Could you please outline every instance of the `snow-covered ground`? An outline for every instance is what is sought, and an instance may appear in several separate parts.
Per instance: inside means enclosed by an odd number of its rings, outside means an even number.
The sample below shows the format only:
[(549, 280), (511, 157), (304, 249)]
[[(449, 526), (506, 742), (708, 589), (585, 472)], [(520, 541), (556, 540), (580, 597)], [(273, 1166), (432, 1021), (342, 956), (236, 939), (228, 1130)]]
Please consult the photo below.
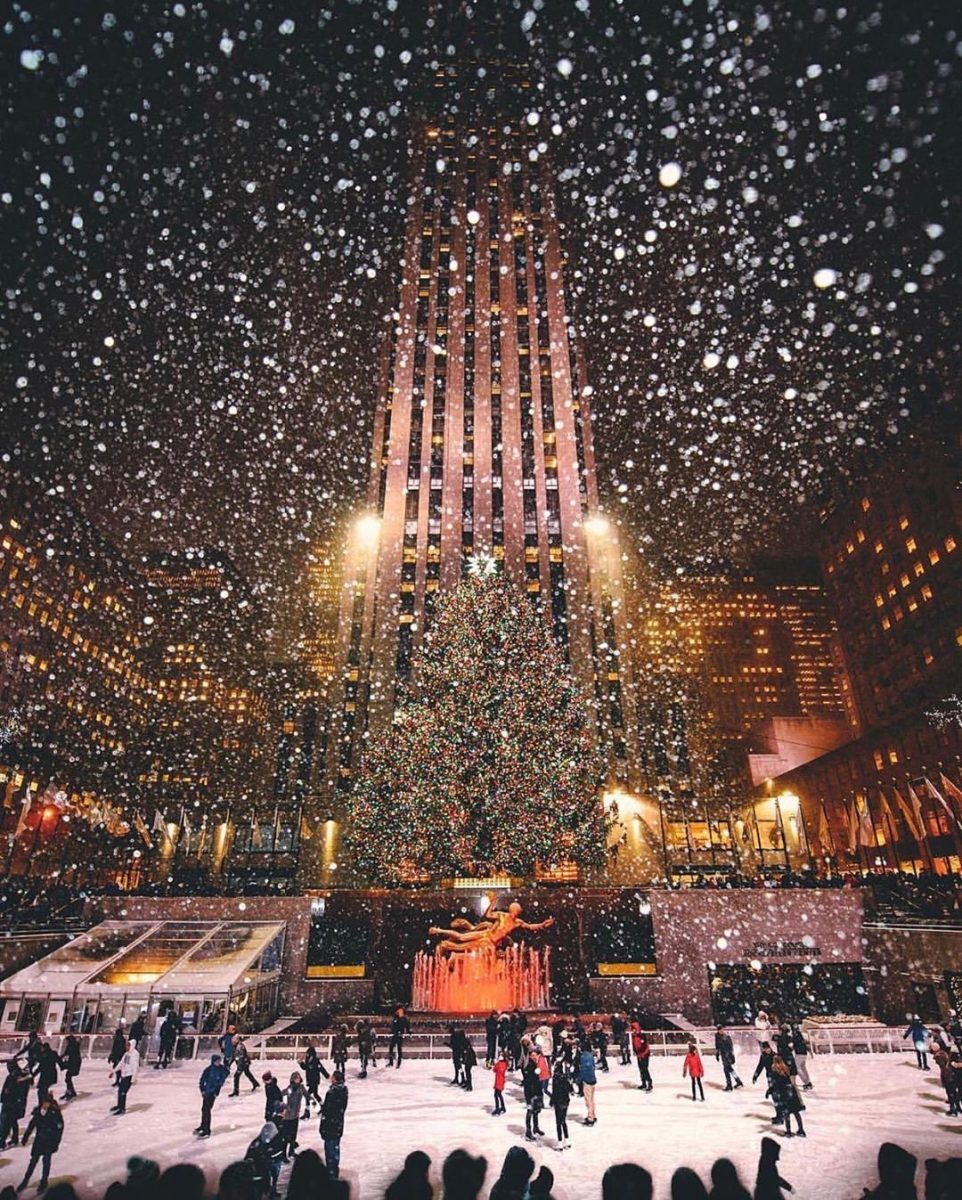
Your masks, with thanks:
[[(722, 1093), (721, 1070), (707, 1060), (706, 1102), (693, 1104), (682, 1080), (680, 1059), (653, 1060), (654, 1093), (637, 1091), (637, 1071), (614, 1064), (597, 1087), (598, 1125), (583, 1126), (584, 1104), (575, 1096), (570, 1112), (571, 1151), (557, 1151), (551, 1112), (541, 1114), (546, 1135), (531, 1152), (555, 1172), (558, 1200), (600, 1197), (601, 1172), (614, 1161), (637, 1161), (653, 1172), (657, 1197), (667, 1197), (672, 1170), (685, 1163), (707, 1175), (718, 1156), (732, 1157), (747, 1184), (752, 1185), (761, 1136), (770, 1132), (771, 1109), (762, 1084), (751, 1086), (749, 1060), (740, 1061), (747, 1087), (731, 1094)], [(875, 1182), (874, 1160), (880, 1142), (893, 1139), (924, 1160), (962, 1154), (962, 1119), (949, 1118), (935, 1072), (919, 1073), (911, 1055), (820, 1057), (809, 1062), (816, 1090), (806, 1094), (806, 1140), (780, 1138), (782, 1174), (794, 1184), (796, 1200), (859, 1197), (863, 1186)], [(66, 1131), (50, 1180), (70, 1179), (82, 1194), (100, 1195), (110, 1180), (123, 1177), (126, 1157), (137, 1152), (167, 1165), (188, 1159), (205, 1169), (212, 1192), (220, 1169), (242, 1155), (263, 1121), (263, 1091), (251, 1095), (245, 1080), (239, 1099), (223, 1093), (215, 1105), (212, 1138), (200, 1142), (191, 1135), (199, 1119), (198, 1064), (183, 1064), (164, 1072), (143, 1070), (129, 1097), (126, 1117), (109, 1115), (115, 1092), (109, 1085), (106, 1064), (86, 1061), (78, 1081), (80, 1096), (65, 1108)], [(407, 1061), (399, 1072), (382, 1066), (360, 1081), (353, 1061), (348, 1068), (350, 1100), (342, 1149), (342, 1174), (352, 1181), (355, 1200), (378, 1200), (410, 1149), (422, 1148), (430, 1154), (436, 1175), (447, 1152), (461, 1145), (488, 1158), (488, 1191), (508, 1147), (524, 1141), (524, 1111), (518, 1086), (509, 1081), (506, 1116), (491, 1117), (490, 1073), (477, 1068), (473, 1094), (451, 1086), (447, 1061)], [(23, 1148), (0, 1153), (0, 1185), (18, 1182), (27, 1157)], [(316, 1116), (301, 1125), (300, 1146), (321, 1149)], [(292, 1065), (288, 1063), (253, 1064), (257, 1077), (269, 1065), (285, 1082)]]

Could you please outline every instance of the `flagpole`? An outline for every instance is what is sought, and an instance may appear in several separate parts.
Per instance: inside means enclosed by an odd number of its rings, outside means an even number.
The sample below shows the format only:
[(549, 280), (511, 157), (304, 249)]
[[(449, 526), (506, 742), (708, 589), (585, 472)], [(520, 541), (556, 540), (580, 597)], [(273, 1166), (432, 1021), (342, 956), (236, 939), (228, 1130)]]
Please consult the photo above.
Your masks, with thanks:
[(920, 822), (922, 831), (922, 839), (920, 845), (923, 855), (923, 864), (927, 853), (929, 861), (929, 868), (933, 876), (937, 874), (935, 866), (935, 860), (933, 851), (929, 841), (929, 835), (924, 812), (912, 785), (910, 776), (907, 771), (905, 775), (907, 789), (910, 804), (914, 794), (918, 805), (918, 818)]
[(883, 829), (886, 833), (890, 843), (896, 871), (901, 875), (901, 863), (899, 858), (897, 833), (893, 827), (891, 814), (888, 808), (888, 803), (880, 782), (877, 782), (877, 788), (881, 799), (880, 808), (880, 816), (882, 820)]

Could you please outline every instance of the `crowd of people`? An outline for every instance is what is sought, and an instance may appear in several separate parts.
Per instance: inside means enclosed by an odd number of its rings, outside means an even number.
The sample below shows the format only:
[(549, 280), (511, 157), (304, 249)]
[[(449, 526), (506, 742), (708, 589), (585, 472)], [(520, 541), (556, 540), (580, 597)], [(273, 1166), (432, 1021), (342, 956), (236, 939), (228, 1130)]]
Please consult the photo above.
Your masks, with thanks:
[[(263, 1119), (242, 1161), (227, 1169), (219, 1196), (261, 1200), (276, 1194), (284, 1163), (292, 1163), (286, 1196), (340, 1196), (340, 1150), (348, 1106), (347, 1066), (355, 1057), (360, 1081), (377, 1065), (378, 1036), (371, 1021), (360, 1017), (352, 1031), (346, 1023), (337, 1027), (331, 1039), (332, 1071), (311, 1044), (285, 1083), (268, 1070), (256, 1079), (246, 1039), (230, 1024), (197, 1080), (201, 1113), (194, 1133), (199, 1140), (211, 1137), (214, 1106), (231, 1079), (235, 1098), (245, 1080), (251, 1092), (264, 1091)], [(510, 1074), (525, 1113), (525, 1139), (536, 1144), (551, 1133), (541, 1127), (542, 1113), (549, 1108), (554, 1118), (555, 1150), (570, 1150), (569, 1109), (575, 1096), (585, 1104), (580, 1124), (589, 1129), (599, 1122), (595, 1091), (599, 1075), (610, 1071), (609, 1053), (623, 1066), (637, 1066), (639, 1091), (651, 1093), (657, 1083), (679, 1077), (689, 1082), (692, 1103), (704, 1103), (705, 1054), (712, 1053), (728, 1093), (745, 1086), (737, 1068), (735, 1043), (728, 1028), (717, 1027), (712, 1047), (701, 1047), (693, 1037), (682, 1056), (661, 1057), (653, 1074), (651, 1045), (638, 1020), (621, 1011), (602, 1021), (563, 1016), (532, 1029), (523, 1011), (491, 1012), (484, 1024), (485, 1066), (492, 1074), (493, 1118), (506, 1114), (505, 1092)], [(57, 1051), (35, 1031), (9, 1060), (0, 1095), (0, 1149), (25, 1148), (22, 1192), (39, 1171), (38, 1190), (47, 1190), (52, 1164), (64, 1134), (64, 1107), (77, 1096), (75, 1081), (83, 1066), (80, 1038), (68, 1034)], [(787, 1138), (807, 1136), (803, 1123), (804, 1095), (815, 1088), (807, 1067), (809, 1045), (802, 1026), (761, 1009), (754, 1018), (753, 1032), (757, 1055), (750, 1083), (763, 1082), (772, 1105), (771, 1130)], [(954, 1012), (945, 1026), (927, 1027), (916, 1015), (907, 1028), (920, 1070), (930, 1070), (930, 1056), (947, 1094), (948, 1115), (962, 1115), (962, 1022)], [(107, 1059), (115, 1091), (110, 1114), (124, 1117), (130, 1091), (137, 1081), (148, 1041), (145, 1016), (128, 1029), (122, 1023), (115, 1032)], [(524, 1173), (531, 1158), (519, 1146), (491, 1192), (491, 1200), (524, 1200), (550, 1194), (551, 1183)], [(479, 1055), (463, 1025), (451, 1024), (447, 1040), (453, 1071), (450, 1084), (471, 1092)], [(402, 1007), (391, 1018), (385, 1066), (400, 1070), (412, 1027)], [(167, 1068), (177, 1034), (177, 1017), (169, 1011), (162, 1024), (154, 1070)], [(416, 1196), (409, 1186), (415, 1176), (426, 1178), (427, 1165), (414, 1155), (387, 1197), (398, 1200)], [(313, 1105), (317, 1109), (323, 1154), (299, 1148), (300, 1124), (311, 1118)], [(702, 1182), (681, 1172), (672, 1185), (672, 1198), (708, 1196)], [(742, 1196), (722, 1163), (710, 1195)], [(109, 1192), (111, 1200), (139, 1197), (130, 1180)], [(160, 1198), (164, 1176), (154, 1169), (151, 1186)], [(755, 1189), (755, 1197), (777, 1197), (782, 1193)], [(132, 1160), (135, 1177), (147, 1169), (140, 1160)], [(769, 1136), (762, 1144), (778, 1149), (778, 1142)], [(63, 1072), (63, 1093), (53, 1095)], [(299, 1191), (301, 1178), (314, 1180)], [(32, 1112), (21, 1135), (28, 1108)]]

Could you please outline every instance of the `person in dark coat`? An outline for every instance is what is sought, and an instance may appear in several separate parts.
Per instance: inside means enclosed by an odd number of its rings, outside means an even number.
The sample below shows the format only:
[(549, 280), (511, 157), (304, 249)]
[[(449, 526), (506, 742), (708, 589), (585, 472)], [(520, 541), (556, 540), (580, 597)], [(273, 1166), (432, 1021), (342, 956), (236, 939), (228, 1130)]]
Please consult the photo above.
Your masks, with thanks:
[(473, 1068), (477, 1065), (477, 1054), (469, 1039), (465, 1038), (462, 1063), (463, 1083), (465, 1090), (469, 1092), (473, 1090), (472, 1077)]
[(562, 1151), (570, 1148), (570, 1143), (567, 1122), (567, 1115), (572, 1093), (572, 1086), (567, 1077), (562, 1062), (556, 1062), (554, 1070), (551, 1091), (551, 1106), (554, 1111), (558, 1144), (558, 1149)]
[(650, 1092), (654, 1089), (650, 1071), (650, 1063), (651, 1047), (646, 1035), (640, 1028), (638, 1022), (633, 1022), (631, 1035), (633, 1050), (635, 1054), (640, 1074), (640, 1089)]
[(35, 1074), (39, 1066), (39, 1059), (43, 1044), (36, 1030), (30, 1030), (27, 1039), (16, 1055), (26, 1055), (26, 1066), (31, 1075)]
[(701, 1179), (695, 1171), (690, 1168), (684, 1166), (675, 1170), (671, 1178), (670, 1189), (671, 1200), (707, 1200), (707, 1191)]
[(553, 1200), (551, 1192), (554, 1182), (554, 1174), (547, 1166), (542, 1165), (535, 1176), (530, 1181), (527, 1194), (529, 1200)]
[(23, 1066), (19, 1059), (15, 1058), (7, 1062), (7, 1075), (0, 1090), (0, 1150), (6, 1149), (9, 1138), (12, 1146), (19, 1145), (19, 1122), (25, 1115), (29, 1090), (32, 1080), (31, 1072)]
[(265, 1122), (278, 1122), (279, 1114), (283, 1104), (283, 1094), (278, 1082), (271, 1072), (267, 1071), (261, 1076), (265, 1091), (265, 1109), (264, 1118)]
[(234, 1048), (236, 1037), (236, 1026), (232, 1024), (228, 1024), (226, 1032), (218, 1039), (218, 1044), (223, 1056), (223, 1062), (229, 1072), (234, 1056)]
[(766, 1041), (761, 1043), (760, 1048), (759, 1058), (752, 1076), (752, 1084), (756, 1083), (760, 1075), (764, 1072), (769, 1080), (770, 1078), (775, 1056), (774, 1050), (770, 1043)]
[(159, 1040), (159, 1053), (158, 1060), (154, 1065), (156, 1069), (166, 1069), (172, 1059), (175, 1052), (177, 1039), (181, 1030), (181, 1021), (172, 1008), (166, 1014), (160, 1029)]
[(591, 1046), (596, 1052), (599, 1069), (603, 1072), (609, 1072), (609, 1067), (607, 1058), (608, 1036), (600, 1022), (595, 1022), (593, 1026), (591, 1037)]
[(450, 1025), (448, 1029), (448, 1039), (447, 1044), (451, 1052), (452, 1063), (454, 1075), (451, 1085), (457, 1085), (462, 1083), (462, 1076), (464, 1047), (466, 1043), (466, 1036), (463, 1029), (455, 1025)]
[(776, 1056), (770, 1078), (770, 1091), (776, 1111), (776, 1121), (781, 1117), (785, 1124), (786, 1136), (792, 1137), (791, 1119), (794, 1114), (798, 1128), (798, 1136), (807, 1137), (802, 1123), (801, 1114), (805, 1107), (792, 1078), (788, 1066), (780, 1056)]
[(313, 1045), (308, 1045), (304, 1060), (300, 1065), (304, 1072), (306, 1085), (305, 1118), (310, 1116), (309, 1102), (312, 1097), (318, 1106), (323, 1103), (318, 1091), (321, 1078), (329, 1079), (330, 1075), (320, 1059)]
[(782, 1024), (775, 1040), (775, 1047), (777, 1055), (785, 1062), (793, 1079), (798, 1075), (798, 1069), (794, 1053), (794, 1041), (790, 1025)]
[(715, 1053), (716, 1061), (720, 1061), (723, 1067), (726, 1082), (725, 1091), (730, 1091), (743, 1086), (735, 1070), (735, 1054), (733, 1041), (731, 1036), (723, 1026), (718, 1026), (715, 1036)]
[(252, 1085), (251, 1091), (256, 1091), (260, 1086), (251, 1072), (251, 1063), (250, 1054), (243, 1039), (238, 1036), (234, 1045), (234, 1068), (235, 1066), (233, 1096), (237, 1096), (239, 1092), (240, 1081), (242, 1076), (246, 1077)]
[(431, 1160), (423, 1151), (415, 1150), (406, 1157), (402, 1171), (386, 1189), (385, 1200), (433, 1200), (433, 1189), (428, 1176)]
[(319, 1131), (324, 1144), (325, 1162), (331, 1179), (339, 1179), (340, 1143), (343, 1136), (346, 1110), (348, 1105), (349, 1094), (342, 1073), (335, 1071), (329, 1088), (323, 1100)]
[(927, 1052), (929, 1040), (929, 1033), (917, 1013), (911, 1019), (908, 1026), (903, 1035), (903, 1039), (911, 1037), (916, 1054), (918, 1067), (922, 1070), (928, 1070)]
[(371, 1065), (376, 1066), (376, 1062), (374, 1050), (374, 1031), (369, 1022), (362, 1018), (357, 1022), (356, 1029), (360, 1066), (359, 1078), (366, 1078), (368, 1062), (370, 1061)]
[(534, 1170), (534, 1161), (529, 1153), (522, 1147), (514, 1146), (507, 1151), (500, 1175), (491, 1189), (489, 1200), (524, 1200), (530, 1179)]
[(219, 1054), (215, 1054), (210, 1057), (210, 1062), (200, 1076), (199, 1087), (202, 1097), (202, 1107), (200, 1124), (194, 1131), (199, 1137), (209, 1137), (211, 1133), (211, 1116), (213, 1107), (224, 1083), (229, 1076), (229, 1071)]
[(249, 1145), (244, 1158), (253, 1165), (255, 1187), (260, 1198), (275, 1195), (277, 1181), (280, 1173), (283, 1154), (283, 1140), (274, 1122), (265, 1122), (259, 1134)]
[(146, 1011), (142, 1011), (135, 1020), (131, 1026), (129, 1034), (129, 1039), (137, 1050), (139, 1055), (143, 1057), (143, 1048), (141, 1044), (147, 1033), (147, 1016)]
[(492, 1011), (485, 1021), (486, 1056), (485, 1065), (490, 1069), (493, 1065), (497, 1055), (499, 1018), (497, 1011)]
[(112, 1072), (115, 1072), (117, 1066), (126, 1052), (127, 1046), (127, 1035), (125, 1022), (121, 1021), (114, 1033), (110, 1051), (108, 1055), (108, 1063)]
[[(331, 1054), (335, 1069), (339, 1070), (343, 1075), (346, 1071), (346, 1066), (349, 1054), (349, 1034), (347, 1024), (341, 1024), (333, 1036), (331, 1046)], [(322, 1102), (318, 1100), (318, 1105)]]
[(59, 1061), (57, 1054), (48, 1043), (44, 1043), (41, 1049), (38, 1061), (37, 1082), (38, 1101), (50, 1094), (52, 1088), (57, 1082), (59, 1077), (58, 1073)]
[(457, 1149), (448, 1155), (442, 1167), (442, 1200), (476, 1200), (484, 1183), (487, 1167), (487, 1161), (483, 1156), (473, 1157), (463, 1149)]
[(721, 1158), (714, 1163), (711, 1169), (712, 1188), (710, 1194), (710, 1200), (752, 1200), (749, 1192), (741, 1183), (735, 1166), (729, 1159)]
[(624, 1163), (611, 1166), (605, 1172), (602, 1178), (602, 1200), (652, 1200), (653, 1182), (650, 1173), (642, 1167), (632, 1163)]
[(60, 1064), (65, 1072), (65, 1090), (60, 1100), (68, 1100), (76, 1097), (77, 1093), (74, 1087), (74, 1080), (81, 1070), (82, 1058), (80, 1040), (73, 1034), (69, 1034), (65, 1041), (60, 1058)]
[(917, 1158), (896, 1144), (885, 1141), (880, 1147), (877, 1160), (879, 1179), (878, 1188), (863, 1191), (863, 1200), (916, 1200), (915, 1176), (917, 1165)]
[(45, 1190), (48, 1183), (52, 1156), (59, 1148), (63, 1136), (64, 1126), (63, 1116), (55, 1099), (48, 1094), (41, 1101), (33, 1113), (24, 1134), (22, 1145), (26, 1146), (31, 1133), (35, 1134), (29, 1162), (23, 1178), (18, 1187), (18, 1191), (24, 1191), (39, 1161), (42, 1165), (38, 1187), (39, 1192)]
[(762, 1139), (753, 1200), (783, 1200), (783, 1190), (793, 1191), (792, 1185), (779, 1175), (777, 1167), (781, 1146), (769, 1136)]
[(403, 1007), (397, 1007), (391, 1025), (389, 1048), (388, 1066), (396, 1065), (399, 1070), (402, 1059), (404, 1038), (410, 1033), (410, 1024)]
[(812, 1090), (813, 1085), (809, 1076), (807, 1068), (807, 1060), (809, 1053), (809, 1045), (800, 1024), (796, 1023), (791, 1026), (794, 1051), (793, 1051), (796, 1062), (798, 1076), (802, 1082), (803, 1090)]
[(531, 1052), (522, 1074), (522, 1085), (526, 1108), (525, 1126), (527, 1140), (532, 1141), (543, 1134), (539, 1124), (539, 1115), (543, 1108), (544, 1102), (536, 1052)]
[(630, 1065), (630, 1055), (629, 1051), (630, 1045), (628, 1034), (628, 1023), (619, 1013), (611, 1014), (610, 1023), (612, 1040), (619, 1048), (621, 1056), (620, 1065)]

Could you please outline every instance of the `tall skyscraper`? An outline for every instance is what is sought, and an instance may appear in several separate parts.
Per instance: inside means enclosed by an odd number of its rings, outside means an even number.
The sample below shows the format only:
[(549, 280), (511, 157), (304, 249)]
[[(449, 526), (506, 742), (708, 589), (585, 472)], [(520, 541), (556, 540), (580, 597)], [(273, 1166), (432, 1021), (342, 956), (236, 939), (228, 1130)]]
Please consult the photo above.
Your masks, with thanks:
[(612, 781), (631, 787), (637, 782), (634, 704), (624, 627), (620, 552), (615, 529), (599, 510), (591, 423), (590, 395), (565, 293), (566, 261), (536, 94), (515, 67), (490, 64), (488, 69), (445, 67), (437, 72), (428, 116), (413, 134), (411, 174), (398, 302), (376, 410), (367, 515), (358, 521), (346, 558), (326, 772), (329, 794), (349, 789), (365, 733), (384, 729), (409, 685), (437, 594), (461, 581), (473, 556), (491, 557), (538, 608), (593, 708), (600, 745), (610, 761)]

